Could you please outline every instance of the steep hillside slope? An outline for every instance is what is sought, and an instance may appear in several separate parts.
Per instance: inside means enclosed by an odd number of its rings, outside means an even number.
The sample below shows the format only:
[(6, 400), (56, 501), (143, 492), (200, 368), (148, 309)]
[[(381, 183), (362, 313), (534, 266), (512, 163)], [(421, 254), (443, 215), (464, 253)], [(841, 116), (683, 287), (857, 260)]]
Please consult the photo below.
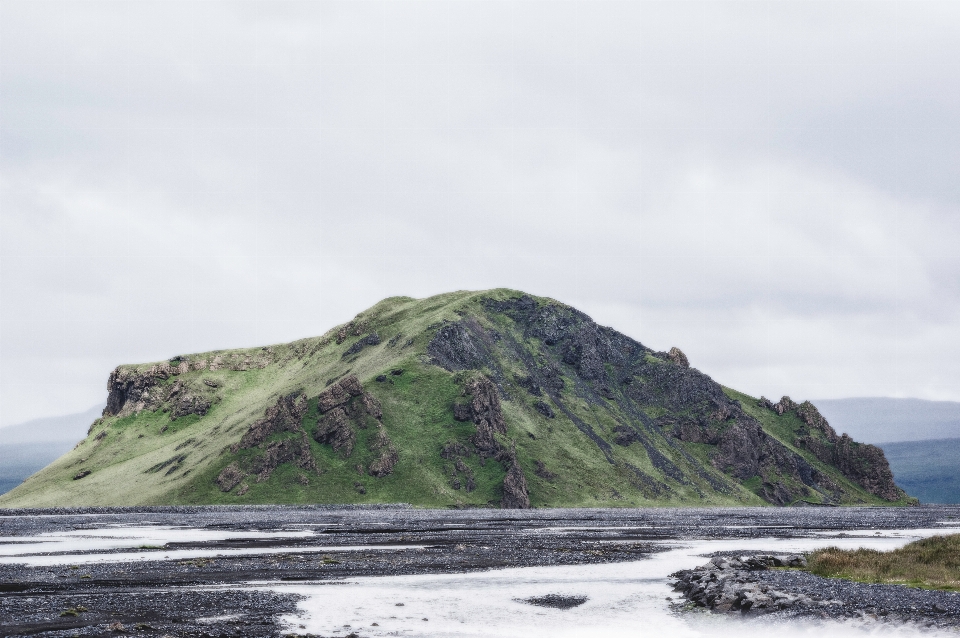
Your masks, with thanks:
[(723, 387), (692, 367), (681, 351), (657, 352), (561, 303), (508, 290), (450, 293), (426, 299), (389, 298), (322, 336), (277, 346), (179, 356), (162, 363), (121, 366), (110, 375), (108, 405), (83, 442), (0, 500), (2, 506), (198, 503), (349, 503), (404, 502), (422, 506), (621, 506), (659, 504), (905, 503), (908, 497), (896, 487), (881, 450), (837, 436), (812, 405), (754, 399)]

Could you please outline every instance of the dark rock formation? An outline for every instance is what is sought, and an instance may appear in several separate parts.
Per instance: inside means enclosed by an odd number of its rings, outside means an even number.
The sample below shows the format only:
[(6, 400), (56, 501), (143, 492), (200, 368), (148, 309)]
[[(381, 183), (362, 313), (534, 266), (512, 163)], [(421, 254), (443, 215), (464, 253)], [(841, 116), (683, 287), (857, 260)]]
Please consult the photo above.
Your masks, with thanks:
[[(463, 399), (455, 403), (453, 407), (455, 418), (460, 421), (471, 422), (475, 425), (476, 432), (471, 438), (471, 442), (481, 459), (495, 458), (501, 462), (507, 472), (504, 480), (501, 506), (510, 509), (521, 509), (530, 507), (527, 482), (513, 449), (506, 449), (499, 441), (497, 435), (505, 436), (507, 432), (506, 422), (503, 416), (497, 386), (485, 376), (479, 375), (467, 381), (462, 393)], [(456, 487), (461, 482), (455, 471), (463, 473), (467, 479), (468, 491), (472, 491), (474, 483), (472, 472), (466, 473), (467, 468), (461, 461), (463, 445), (458, 443), (447, 443), (441, 453), (446, 458), (456, 458), (464, 468), (459, 470), (456, 464), (451, 483)]]
[(274, 353), (266, 348), (256, 354), (234, 352), (229, 354), (216, 355), (209, 359), (177, 357), (167, 363), (157, 364), (147, 368), (120, 366), (110, 374), (107, 385), (108, 397), (102, 416), (125, 416), (146, 410), (169, 409), (175, 418), (189, 414), (204, 416), (211, 405), (211, 397), (217, 396), (213, 391), (220, 387), (216, 381), (193, 379), (189, 384), (181, 380), (169, 385), (161, 382), (193, 371), (226, 369), (239, 371), (264, 368), (274, 361)]
[(152, 374), (139, 374), (128, 368), (118, 367), (110, 374), (107, 385), (108, 393), (107, 402), (103, 412), (103, 416), (117, 416), (144, 409), (151, 409), (155, 405), (159, 406), (161, 400), (159, 395), (152, 397), (149, 391), (157, 385), (159, 380), (157, 376)]
[(369, 449), (379, 455), (369, 464), (368, 473), (378, 478), (389, 475), (398, 461), (399, 456), (382, 423), (382, 407), (375, 397), (365, 392), (356, 376), (351, 375), (344, 378), (318, 396), (317, 402), (320, 415), (314, 433), (314, 439), (323, 444), (329, 444), (345, 458), (351, 457), (355, 446), (358, 429), (376, 428), (376, 433), (369, 439)]
[(246, 475), (235, 463), (231, 463), (222, 470), (216, 479), (216, 483), (223, 492), (229, 492), (241, 482)]
[(358, 340), (346, 350), (344, 352), (341, 358), (345, 359), (346, 358), (361, 352), (365, 347), (379, 345), (381, 342), (379, 335), (375, 332), (371, 332), (371, 333)]
[(686, 356), (680, 349), (676, 347), (672, 347), (668, 353), (667, 352), (667, 357), (672, 361), (678, 365), (684, 368), (689, 368), (690, 366), (689, 362)]
[(377, 427), (377, 433), (371, 439), (370, 447), (372, 451), (379, 453), (379, 456), (369, 464), (368, 473), (372, 476), (380, 478), (390, 475), (399, 459), (397, 451), (390, 440), (381, 422)]
[(809, 596), (792, 594), (758, 583), (750, 573), (774, 567), (801, 567), (806, 565), (805, 556), (793, 554), (784, 556), (762, 555), (735, 557), (716, 556), (707, 564), (694, 569), (676, 572), (671, 576), (675, 579), (674, 590), (682, 593), (685, 598), (696, 605), (720, 612), (734, 612), (760, 614), (784, 610), (794, 607), (811, 607), (830, 604), (830, 602), (816, 601)]
[(170, 412), (170, 417), (174, 420), (178, 418), (192, 414), (201, 416), (205, 416), (211, 406), (211, 402), (201, 395), (193, 393), (187, 388), (185, 384), (178, 380), (171, 389), (167, 397), (167, 401), (171, 403)]
[[(318, 474), (320, 470), (312, 453), (304, 422), (310, 403), (305, 394), (297, 392), (278, 399), (275, 405), (267, 409), (264, 417), (256, 421), (231, 449), (234, 454), (243, 449), (259, 448), (261, 452), (242, 464), (235, 461), (224, 468), (216, 479), (217, 485), (225, 492), (230, 491), (250, 475), (254, 475), (257, 481), (267, 480), (275, 468), (284, 463), (291, 463), (303, 470)], [(378, 430), (370, 439), (370, 449), (377, 455), (369, 467), (369, 474), (379, 478), (389, 475), (400, 458), (383, 425), (381, 404), (371, 395), (366, 393), (355, 375), (347, 375), (316, 396), (319, 417), (312, 434), (318, 442), (330, 445), (344, 457), (351, 457), (357, 440), (356, 430), (374, 427)], [(268, 441), (272, 435), (286, 435), (281, 438)]]
[(472, 469), (464, 462), (463, 458), (457, 457), (450, 471), (450, 484), (453, 489), (458, 490), (465, 488), (468, 493), (474, 491), (476, 487), (475, 477)]
[(287, 432), (296, 433), (302, 431), (302, 420), (306, 413), (308, 402), (306, 396), (301, 392), (295, 392), (278, 399), (276, 404), (267, 409), (264, 417), (254, 423), (234, 447), (234, 452), (240, 449), (249, 449), (259, 445), (272, 434)]
[[(312, 454), (302, 422), (308, 407), (308, 400), (302, 392), (296, 392), (279, 398), (276, 404), (265, 411), (264, 417), (253, 423), (240, 441), (232, 446), (231, 451), (235, 453), (242, 449), (251, 449), (258, 448), (262, 451), (247, 462), (245, 469), (236, 461), (225, 467), (215, 480), (221, 491), (228, 492), (251, 474), (255, 475), (257, 481), (265, 481), (270, 477), (274, 469), (283, 463), (292, 463), (302, 469), (319, 473), (319, 469)], [(285, 438), (266, 443), (267, 438), (277, 434), (286, 434)]]
[(301, 431), (300, 436), (272, 442), (268, 444), (262, 455), (258, 456), (252, 466), (252, 473), (256, 474), (258, 482), (267, 480), (275, 468), (284, 463), (292, 463), (301, 469), (310, 470), (317, 474), (318, 470), (316, 462), (311, 453), (310, 446), (305, 432)]
[(542, 401), (536, 401), (534, 404), (534, 408), (541, 414), (546, 417), (551, 419), (555, 418), (555, 413), (553, 409), (546, 403)]
[[(549, 395), (557, 412), (568, 418), (614, 462), (610, 445), (590, 423), (566, 407), (567, 393), (598, 408), (616, 410), (613, 442), (625, 446), (641, 442), (655, 467), (664, 475), (682, 484), (694, 479), (724, 493), (730, 488), (686, 453), (676, 441), (711, 445), (710, 465), (738, 482), (760, 478), (756, 493), (773, 504), (787, 504), (810, 497), (829, 502), (839, 493), (839, 487), (826, 475), (770, 434), (711, 378), (690, 366), (687, 357), (678, 347), (659, 354), (612, 329), (597, 325), (585, 314), (560, 304), (539, 302), (525, 295), (513, 299), (485, 301), (485, 310), (511, 318), (526, 340), (537, 339), (543, 344), (531, 354), (527, 347), (507, 340), (495, 348), (481, 338), (466, 316), (455, 328), (453, 323), (437, 332), (447, 349), (438, 349), (434, 361), (457, 359), (448, 369), (479, 368), (481, 363), (496, 372), (495, 351), (523, 364), (526, 373), (514, 374), (516, 384), (534, 396)], [(874, 494), (895, 498), (900, 494), (889, 480), (865, 477), (871, 470), (885, 476), (885, 469), (871, 469), (874, 461), (887, 465), (863, 446), (831, 445), (832, 457), (822, 450), (814, 452), (818, 459), (845, 469), (844, 474), (869, 488)], [(795, 409), (809, 427), (829, 437), (832, 431), (812, 406), (798, 405), (785, 396), (776, 406), (765, 399), (760, 402), (781, 414)], [(478, 442), (492, 455), (494, 446), (485, 443), (485, 432), (478, 432)], [(651, 409), (663, 414), (655, 424), (644, 414)], [(659, 483), (651, 477), (638, 478), (644, 485)], [(574, 388), (563, 382), (572, 372)], [(466, 411), (457, 410), (456, 417), (465, 421)], [(808, 449), (816, 448), (816, 441), (805, 443)], [(673, 489), (662, 483), (660, 490)], [(546, 415), (538, 403), (533, 406)]]
[(470, 450), (463, 444), (456, 441), (448, 441), (441, 449), (441, 458), (451, 460), (470, 455)]
[(359, 396), (363, 394), (363, 389), (359, 381), (355, 375), (348, 375), (317, 396), (318, 409), (321, 414), (327, 412), (336, 407), (347, 403), (351, 397)]
[(773, 409), (778, 415), (782, 415), (792, 410), (794, 410), (799, 406), (788, 396), (783, 396), (778, 403), (773, 405)]
[(627, 446), (640, 440), (639, 436), (636, 430), (626, 425), (619, 425), (614, 428), (615, 437), (615, 441), (618, 445)]
[[(472, 441), (478, 452), (483, 457), (489, 457), (496, 456), (500, 451), (500, 446), (496, 439), (495, 434), (505, 435), (507, 431), (507, 426), (502, 414), (497, 387), (488, 379), (482, 376), (468, 382), (464, 390), (464, 395), (471, 398), (469, 404), (458, 404), (463, 406), (469, 406), (469, 420), (473, 422), (476, 427), (476, 432)], [(454, 409), (459, 410), (460, 416), (466, 415), (465, 407)]]
[(508, 509), (526, 509), (530, 508), (529, 491), (525, 476), (517, 461), (515, 453), (509, 453), (504, 460), (504, 463), (507, 467), (507, 473), (504, 478), (503, 487), (503, 494), (501, 502), (501, 507)]
[(427, 347), (427, 352), (436, 364), (450, 371), (456, 371), (470, 369), (478, 369), (490, 360), (483, 343), (468, 327), (464, 320), (454, 323), (449, 323), (439, 328)]
[(356, 433), (345, 410), (339, 406), (320, 416), (314, 434), (314, 439), (321, 443), (330, 445), (345, 458), (349, 457), (352, 453), (356, 442)]
[(567, 596), (556, 594), (548, 594), (544, 596), (521, 599), (518, 601), (533, 605), (565, 610), (573, 608), (583, 604), (589, 599), (586, 595), (578, 596)]
[(882, 450), (876, 446), (855, 442), (847, 435), (838, 436), (836, 432), (813, 404), (808, 401), (798, 404), (785, 395), (777, 404), (769, 405), (769, 401), (762, 398), (760, 404), (781, 415), (791, 411), (797, 415), (806, 427), (806, 431), (799, 434), (794, 442), (797, 447), (808, 450), (819, 460), (837, 467), (845, 477), (858, 484), (872, 494), (889, 501), (899, 500), (903, 493), (896, 487), (892, 473)]

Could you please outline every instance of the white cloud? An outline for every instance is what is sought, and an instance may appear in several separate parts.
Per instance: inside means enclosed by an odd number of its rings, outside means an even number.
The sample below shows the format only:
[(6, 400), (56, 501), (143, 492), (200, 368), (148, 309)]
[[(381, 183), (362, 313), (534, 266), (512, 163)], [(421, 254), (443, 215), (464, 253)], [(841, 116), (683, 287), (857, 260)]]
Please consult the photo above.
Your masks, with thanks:
[(860, 3), (359, 3), (3, 3), (0, 15), (0, 424), (83, 409), (102, 396), (105, 376), (115, 364), (207, 349), (276, 342), (319, 333), (388, 295), (509, 286), (564, 300), (658, 349), (678, 345), (717, 380), (749, 392), (817, 397), (882, 394), (958, 399), (958, 238), (956, 113), (960, 111), (956, 3), (888, 3), (866, 13)]

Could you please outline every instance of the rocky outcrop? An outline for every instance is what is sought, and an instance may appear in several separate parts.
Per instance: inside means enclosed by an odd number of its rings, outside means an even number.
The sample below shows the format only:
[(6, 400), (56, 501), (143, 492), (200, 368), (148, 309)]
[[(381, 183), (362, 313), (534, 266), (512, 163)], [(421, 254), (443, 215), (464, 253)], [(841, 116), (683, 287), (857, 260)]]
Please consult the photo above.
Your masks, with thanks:
[(528, 486), (525, 476), (522, 469), (517, 462), (515, 454), (513, 454), (506, 460), (507, 472), (503, 482), (503, 494), (501, 502), (501, 507), (508, 509), (526, 509), (530, 508), (530, 502)]
[(904, 494), (895, 484), (893, 475), (882, 449), (872, 445), (855, 442), (846, 434), (839, 436), (813, 404), (808, 401), (798, 404), (785, 395), (776, 405), (761, 397), (759, 404), (782, 415), (792, 411), (803, 422), (805, 429), (799, 433), (794, 442), (797, 447), (810, 451), (818, 460), (837, 467), (844, 476), (862, 487), (872, 494), (889, 501), (897, 501)]
[(314, 439), (323, 444), (328, 444), (345, 458), (350, 457), (355, 446), (356, 440), (356, 432), (345, 409), (340, 407), (336, 407), (321, 416), (314, 431)]
[(689, 362), (685, 354), (677, 347), (672, 347), (667, 354), (668, 359), (680, 366), (684, 368), (689, 368), (690, 366)]
[(236, 463), (231, 463), (221, 471), (216, 480), (218, 487), (224, 492), (229, 492), (241, 482), (246, 475), (239, 467)]
[(240, 449), (251, 449), (263, 443), (269, 435), (285, 432), (298, 433), (303, 431), (302, 420), (306, 413), (308, 405), (307, 397), (301, 392), (296, 392), (279, 398), (274, 406), (267, 408), (264, 417), (258, 420), (251, 426), (238, 443), (233, 446), (234, 453)]
[(378, 423), (375, 435), (371, 438), (370, 449), (379, 455), (369, 464), (368, 470), (368, 474), (377, 478), (382, 478), (392, 473), (395, 466), (399, 459), (398, 453), (388, 435), (382, 423)]
[(845, 477), (860, 485), (869, 492), (888, 501), (895, 501), (901, 498), (903, 494), (895, 484), (893, 475), (882, 449), (872, 445), (855, 442), (847, 434), (826, 440), (810, 435), (798, 437), (796, 441), (797, 446), (809, 450), (820, 460), (836, 466)]
[(256, 475), (256, 481), (261, 482), (267, 480), (275, 469), (283, 463), (292, 463), (297, 467), (303, 470), (309, 470), (317, 474), (319, 470), (315, 460), (312, 455), (306, 433), (301, 431), (299, 436), (269, 443), (262, 454), (258, 456), (252, 465), (252, 473)]
[[(265, 367), (273, 361), (273, 352), (263, 349), (259, 355), (235, 353), (215, 356), (211, 358), (178, 358), (171, 361), (142, 368), (127, 366), (119, 366), (110, 374), (107, 385), (108, 397), (102, 416), (128, 416), (143, 411), (165, 410), (173, 420), (193, 414), (205, 416), (214, 403), (219, 400), (217, 391), (222, 384), (210, 379), (202, 379), (195, 375), (185, 379), (183, 375), (208, 370), (228, 369), (239, 371)], [(166, 381), (178, 377), (172, 384)]]
[[(244, 449), (258, 449), (262, 451), (243, 463), (236, 460), (225, 467), (215, 480), (221, 491), (230, 492), (251, 474), (258, 481), (266, 481), (280, 464), (291, 463), (302, 470), (316, 474), (320, 472), (311, 450), (307, 431), (303, 425), (311, 402), (303, 392), (296, 392), (279, 398), (276, 404), (267, 409), (263, 418), (257, 420), (231, 449), (234, 454)], [(357, 430), (373, 427), (377, 430), (370, 438), (369, 449), (377, 455), (369, 465), (368, 474), (380, 478), (390, 475), (399, 459), (398, 451), (392, 443), (382, 422), (382, 408), (376, 398), (365, 392), (356, 375), (349, 375), (334, 383), (315, 398), (319, 416), (312, 435), (320, 443), (330, 445), (345, 458), (352, 456), (357, 439)]]
[(368, 328), (368, 322), (358, 316), (353, 320), (337, 329), (336, 336), (336, 341), (337, 345), (342, 344), (350, 335), (359, 336)]
[(470, 369), (478, 369), (490, 361), (490, 356), (481, 337), (476, 334), (476, 326), (470, 326), (463, 321), (448, 323), (439, 328), (427, 346), (427, 352), (434, 363), (450, 371), (456, 371)]
[(329, 444), (345, 458), (349, 458), (353, 453), (357, 439), (357, 431), (373, 427), (377, 431), (369, 437), (369, 449), (377, 455), (366, 470), (372, 476), (380, 478), (390, 475), (399, 459), (399, 453), (390, 439), (382, 422), (383, 415), (381, 405), (377, 399), (365, 391), (355, 375), (349, 375), (334, 384), (318, 396), (317, 401), (319, 416), (314, 432), (314, 439), (323, 444)]
[[(299, 468), (318, 474), (320, 470), (312, 454), (307, 436), (302, 423), (308, 407), (307, 397), (301, 392), (295, 392), (278, 399), (275, 405), (267, 408), (263, 417), (253, 423), (240, 440), (230, 448), (234, 454), (243, 449), (256, 449), (263, 450), (242, 464), (236, 460), (223, 468), (215, 480), (221, 491), (229, 492), (251, 474), (260, 482), (269, 479), (275, 469), (283, 463), (292, 463)], [(274, 435), (288, 435), (278, 440), (267, 441)]]
[[(501, 507), (509, 509), (524, 509), (530, 507), (529, 490), (525, 476), (517, 458), (515, 449), (503, 447), (498, 437), (507, 435), (507, 426), (502, 412), (497, 386), (485, 376), (479, 375), (467, 381), (463, 389), (461, 399), (453, 404), (454, 419), (463, 422), (472, 422), (476, 430), (470, 441), (482, 461), (492, 457), (500, 462), (506, 471), (502, 490)], [(471, 492), (475, 484), (472, 470), (462, 462), (464, 457), (469, 455), (469, 450), (459, 442), (448, 442), (441, 451), (441, 456), (455, 461), (450, 483), (457, 490), (465, 482)]]
[(160, 379), (154, 374), (142, 374), (126, 367), (118, 367), (109, 375), (107, 387), (108, 393), (107, 402), (103, 412), (103, 416), (125, 416), (146, 409), (158, 409), (163, 399), (159, 392), (152, 396), (150, 391), (156, 387)]
[(807, 564), (804, 556), (795, 554), (786, 556), (760, 555), (736, 557), (715, 557), (707, 564), (691, 570), (684, 570), (671, 575), (675, 579), (674, 590), (682, 593), (685, 598), (696, 605), (718, 612), (739, 612), (745, 614), (764, 614), (796, 607), (812, 607), (818, 605), (830, 605), (829, 601), (817, 601), (803, 594), (792, 594), (755, 581), (750, 573), (774, 567), (802, 567)]
[(364, 392), (361, 384), (355, 375), (349, 375), (332, 385), (326, 390), (319, 394), (317, 398), (318, 409), (321, 414), (325, 413), (336, 407), (345, 404), (353, 397), (361, 396)]
[(366, 347), (379, 345), (381, 342), (379, 335), (375, 332), (371, 332), (371, 333), (358, 340), (345, 351), (340, 358), (345, 359), (351, 356), (358, 354)]
[(500, 452), (500, 446), (496, 439), (495, 434), (506, 435), (507, 427), (501, 410), (498, 392), (496, 386), (488, 379), (482, 376), (468, 382), (465, 387), (463, 393), (468, 399), (470, 403), (460, 404), (459, 411), (461, 416), (467, 414), (476, 427), (476, 432), (472, 441), (478, 453), (483, 457), (494, 457)]

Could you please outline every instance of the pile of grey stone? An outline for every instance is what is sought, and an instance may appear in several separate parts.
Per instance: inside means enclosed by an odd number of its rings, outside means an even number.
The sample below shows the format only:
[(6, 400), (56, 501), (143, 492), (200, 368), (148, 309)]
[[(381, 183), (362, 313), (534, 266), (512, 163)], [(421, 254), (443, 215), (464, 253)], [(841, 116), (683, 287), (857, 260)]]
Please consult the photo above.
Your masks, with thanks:
[(698, 606), (720, 612), (767, 613), (798, 607), (813, 607), (840, 603), (836, 601), (816, 600), (807, 595), (779, 590), (767, 583), (758, 582), (753, 573), (775, 567), (806, 567), (806, 558), (798, 554), (780, 556), (765, 554), (738, 557), (716, 556), (708, 563), (694, 569), (677, 572), (671, 576), (676, 579), (673, 589), (682, 593), (687, 600)]

